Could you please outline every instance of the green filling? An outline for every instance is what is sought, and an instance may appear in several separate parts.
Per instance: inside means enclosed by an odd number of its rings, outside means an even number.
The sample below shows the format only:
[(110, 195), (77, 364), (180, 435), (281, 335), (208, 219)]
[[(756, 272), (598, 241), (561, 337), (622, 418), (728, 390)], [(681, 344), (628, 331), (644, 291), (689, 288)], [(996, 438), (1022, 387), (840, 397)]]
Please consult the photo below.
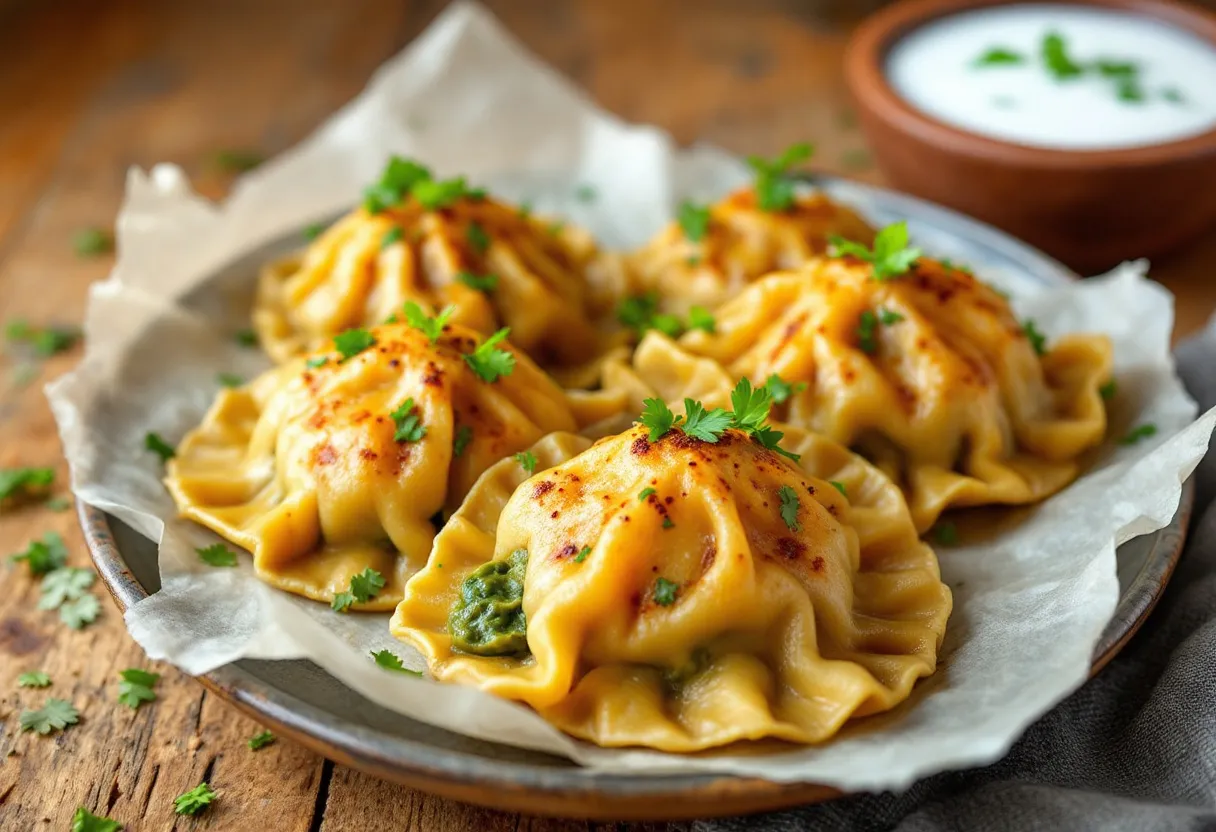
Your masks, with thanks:
[(522, 607), (528, 552), (522, 548), (512, 552), (508, 559), (487, 562), (465, 578), (460, 587), (460, 598), (453, 607), (448, 620), (448, 628), (454, 650), (485, 656), (504, 656), (528, 653), (525, 613)]

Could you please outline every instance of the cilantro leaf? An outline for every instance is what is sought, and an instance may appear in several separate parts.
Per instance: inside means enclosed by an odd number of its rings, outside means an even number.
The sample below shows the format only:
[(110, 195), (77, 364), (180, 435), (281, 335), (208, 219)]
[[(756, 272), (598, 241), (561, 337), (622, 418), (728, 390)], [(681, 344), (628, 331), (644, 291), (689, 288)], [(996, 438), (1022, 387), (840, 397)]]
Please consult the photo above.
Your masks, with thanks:
[(427, 336), (431, 343), (435, 343), (442, 334), (449, 321), (456, 311), (454, 306), (447, 306), (433, 318), (427, 315), (418, 304), (413, 301), (407, 301), (403, 308), (407, 323), (412, 327), (421, 331)]
[(157, 697), (152, 689), (160, 678), (159, 674), (135, 668), (130, 668), (120, 672), (119, 692), (118, 699), (119, 703), (125, 705), (134, 710), (138, 710), (142, 703), (154, 701)]
[(759, 429), (767, 418), (772, 402), (772, 395), (765, 386), (753, 389), (749, 379), (741, 378), (731, 394), (731, 399), (735, 427), (750, 433)]
[(221, 386), (232, 388), (239, 387), (245, 383), (245, 380), (242, 376), (230, 373), (221, 372), (217, 374), (216, 379)]
[(698, 205), (690, 201), (683, 201), (679, 208), (677, 217), (678, 223), (686, 239), (692, 242), (700, 242), (707, 234), (711, 218), (711, 208), (706, 205)]
[(205, 781), (194, 788), (176, 797), (174, 801), (175, 813), (181, 815), (196, 815), (208, 806), (218, 796)]
[(1117, 382), (1113, 378), (1099, 388), (1099, 394), (1103, 400), (1109, 400), (1113, 399), (1117, 392)]
[(752, 436), (762, 447), (775, 452), (795, 462), (799, 461), (800, 455), (781, 448), (778, 443), (784, 438), (784, 433), (766, 425), (752, 431)]
[(394, 436), (394, 442), (418, 442), (427, 435), (427, 428), (423, 425), (419, 413), (415, 413), (416, 407), (414, 400), (411, 396), (405, 400), (399, 407), (390, 414), (396, 425)]
[(1008, 66), (1026, 63), (1026, 57), (1020, 53), (1004, 47), (991, 47), (973, 61), (972, 65), (976, 67)]
[(73, 816), (72, 821), (71, 832), (122, 832), (123, 826), (112, 819), (92, 814), (85, 806), (79, 806)]
[(51, 677), (43, 671), (28, 671), (20, 674), (17, 679), (17, 683), (19, 687), (23, 687), (40, 688), (50, 686), (52, 683)]
[(423, 677), (421, 672), (409, 669), (404, 666), (400, 657), (388, 650), (372, 651), (370, 654), (374, 660), (376, 665), (387, 670), (393, 671), (418, 677)]
[(688, 328), (691, 330), (699, 329), (711, 334), (715, 333), (716, 329), (716, 321), (714, 316), (706, 309), (700, 306), (692, 306), (689, 311)]
[(1047, 352), (1046, 347), (1046, 336), (1037, 330), (1035, 322), (1028, 318), (1023, 324), (1022, 331), (1028, 340), (1036, 355), (1042, 356)]
[(573, 559), (573, 562), (577, 563), (581, 563), (585, 561), (587, 557), (591, 554), (592, 550), (590, 546), (584, 546)]
[(352, 577), (350, 584), (350, 592), (359, 603), (365, 603), (371, 600), (385, 585), (385, 580), (381, 574), (370, 568), (365, 568), (362, 572)]
[(56, 532), (51, 531), (45, 533), (41, 541), (31, 541), (23, 552), (11, 556), (10, 560), (15, 563), (25, 562), (32, 577), (44, 575), (60, 568), (66, 563), (68, 553), (62, 537)]
[(251, 751), (255, 751), (259, 750), (275, 742), (276, 738), (274, 734), (268, 730), (264, 730), (249, 739), (247, 745)]
[(512, 374), (515, 366), (515, 356), (509, 351), (498, 348), (497, 344), (505, 340), (509, 333), (509, 328), (502, 328), (482, 342), (472, 353), (463, 356), (466, 363), (480, 379), (491, 384), (499, 378)]
[(73, 238), (73, 249), (78, 257), (91, 257), (110, 253), (114, 247), (114, 239), (111, 231), (98, 227), (89, 227), (76, 232)]
[(462, 271), (457, 274), (456, 279), (473, 289), (484, 292), (492, 292), (497, 288), (499, 281), (499, 277), (494, 274), (488, 273), (484, 275), (477, 275), (471, 272), (466, 271)]
[(15, 344), (23, 344), (32, 349), (34, 353), (42, 357), (49, 357), (72, 347), (81, 338), (81, 331), (75, 327), (58, 326), (32, 327), (26, 321), (18, 319), (8, 323), (5, 329), (6, 340)]
[(838, 481), (829, 481), (830, 484), (839, 491), (839, 493), (847, 499), (848, 497), (847, 491), (845, 485)]
[(791, 146), (772, 162), (757, 156), (752, 156), (747, 159), (747, 163), (756, 173), (754, 188), (758, 205), (761, 210), (769, 212), (781, 212), (791, 207), (795, 201), (795, 183), (789, 179), (788, 172), (790, 167), (809, 158), (813, 152), (812, 145), (805, 143), (799, 143)]
[(518, 464), (530, 475), (534, 473), (537, 467), (538, 461), (534, 454), (530, 451), (523, 451), (514, 454), (513, 457)]
[(344, 591), (335, 594), (331, 602), (331, 608), (338, 612), (345, 612), (349, 607), (355, 603), (355, 597), (349, 592)]
[(460, 457), (473, 437), (473, 431), (471, 427), (467, 425), (460, 425), (455, 432), (453, 443), (453, 453), (454, 457)]
[(417, 183), (431, 179), (432, 174), (429, 169), (413, 161), (392, 155), (378, 181), (364, 190), (364, 207), (369, 213), (376, 214), (402, 202)]
[(648, 487), (639, 492), (638, 497), (639, 502), (644, 502), (651, 496), (657, 493), (655, 488), (651, 487)]
[(786, 382), (777, 374), (771, 374), (763, 386), (769, 391), (774, 404), (782, 404), (795, 394), (804, 391), (808, 386), (807, 382), (802, 381), (791, 384)]
[(1155, 424), (1149, 423), (1145, 423), (1135, 427), (1119, 440), (1119, 444), (1128, 446), (1136, 444), (1141, 440), (1155, 435), (1158, 429)]
[(677, 417), (661, 399), (655, 398), (648, 398), (644, 400), (644, 408), (639, 420), (642, 425), (649, 429), (649, 441), (656, 442), (660, 439), (682, 420), (682, 417)]
[(100, 601), (93, 594), (85, 594), (76, 599), (63, 603), (59, 608), (60, 619), (71, 629), (78, 630), (95, 621), (101, 609)]
[(41, 709), (22, 711), (19, 718), (20, 727), (24, 731), (33, 731), (41, 735), (47, 735), (56, 730), (64, 730), (67, 726), (78, 723), (79, 713), (68, 701), (55, 698), (48, 698)]
[(235, 567), (238, 562), (237, 554), (223, 544), (217, 543), (201, 548), (196, 548), (196, 553), (203, 562), (213, 567)]
[(464, 177), (456, 177), (451, 179), (441, 180), (426, 179), (416, 182), (411, 189), (411, 194), (425, 210), (437, 210), (451, 205), (465, 197), (474, 198), (485, 195), (482, 192), (468, 188)]
[(85, 595), (95, 579), (95, 575), (91, 570), (74, 567), (59, 567), (44, 577), (41, 584), (41, 598), (37, 608), (45, 610), (57, 609), (66, 601), (78, 599)]
[(402, 240), (404, 236), (404, 231), (399, 225), (392, 225), (383, 235), (381, 239), (380, 248), (382, 250), (386, 249)]
[(257, 335), (253, 330), (248, 328), (237, 331), (233, 336), (235, 341), (241, 346), (249, 348), (257, 347), (259, 342)]
[(376, 345), (377, 341), (373, 333), (363, 328), (351, 328), (339, 334), (334, 337), (334, 345), (341, 355), (339, 364), (349, 360), (364, 351)]
[(166, 462), (171, 459), (176, 455), (176, 450), (155, 432), (148, 432), (145, 436), (145, 449), (151, 451), (161, 458), (162, 463)]
[(669, 606), (675, 602), (679, 584), (659, 576), (655, 582), (652, 593), (652, 598), (657, 605), (664, 606)]
[(466, 238), (473, 251), (479, 255), (484, 255), (490, 246), (491, 242), (491, 238), (483, 226), (476, 222), (471, 222), (466, 229)]
[(732, 423), (732, 415), (720, 407), (707, 412), (701, 403), (690, 398), (685, 398), (685, 410), (686, 414), (682, 428), (683, 432), (689, 436), (710, 443), (716, 443), (721, 435)]
[(872, 279), (880, 281), (889, 280), (907, 273), (922, 255), (921, 249), (909, 246), (909, 237), (906, 221), (901, 221), (884, 227), (877, 233), (872, 249), (836, 236), (831, 237), (829, 253), (834, 257), (851, 256), (871, 264), (872, 268)]
[(27, 498), (41, 493), (54, 483), (55, 475), (54, 468), (44, 467), (19, 467), (21, 468), (0, 469), (0, 501), (17, 498)]
[(620, 303), (617, 310), (617, 318), (619, 322), (633, 329), (639, 338), (649, 329), (656, 329), (668, 336), (674, 338), (680, 334), (683, 328), (678, 318), (673, 315), (658, 312), (659, 300), (657, 294), (652, 291), (643, 295), (627, 298)]
[(788, 485), (782, 485), (778, 491), (780, 502), (779, 512), (783, 521), (791, 531), (798, 532), (801, 528), (798, 518), (800, 507), (800, 501), (796, 491)]
[(944, 545), (955, 545), (958, 541), (958, 536), (956, 524), (949, 522), (940, 522), (932, 528), (932, 533), (936, 541)]

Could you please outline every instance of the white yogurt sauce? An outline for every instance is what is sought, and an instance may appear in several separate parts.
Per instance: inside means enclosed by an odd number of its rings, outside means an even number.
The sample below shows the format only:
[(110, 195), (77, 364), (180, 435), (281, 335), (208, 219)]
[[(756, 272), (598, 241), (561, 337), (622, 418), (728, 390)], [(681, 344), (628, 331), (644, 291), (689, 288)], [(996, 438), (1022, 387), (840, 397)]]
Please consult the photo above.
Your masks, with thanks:
[[(1183, 29), (1144, 16), (1114, 10), (1059, 4), (1026, 4), (975, 9), (932, 21), (896, 42), (887, 59), (886, 75), (894, 90), (909, 103), (935, 119), (970, 132), (1023, 145), (1064, 150), (1103, 150), (1144, 146), (1185, 139), (1216, 128), (1216, 47)], [(1083, 65), (1102, 59), (1136, 63), (1144, 101), (1121, 101), (1111, 80), (1092, 72), (1065, 80), (1056, 80), (1046, 68), (1041, 56), (1044, 37), (1053, 31), (1062, 35), (1070, 58)], [(976, 66), (976, 59), (993, 48), (1006, 48), (1026, 57), (1021, 64)], [(1181, 93), (1181, 101), (1168, 100), (1169, 89)]]

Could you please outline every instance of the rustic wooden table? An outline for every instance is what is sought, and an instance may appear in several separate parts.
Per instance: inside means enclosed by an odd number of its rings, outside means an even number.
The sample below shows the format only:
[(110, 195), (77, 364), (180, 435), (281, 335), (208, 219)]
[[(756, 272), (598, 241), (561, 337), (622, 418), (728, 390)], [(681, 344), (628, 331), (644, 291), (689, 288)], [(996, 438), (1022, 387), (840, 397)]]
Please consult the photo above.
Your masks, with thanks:
[[(71, 236), (82, 227), (110, 224), (120, 203), (126, 168), (169, 160), (184, 166), (201, 192), (220, 198), (233, 176), (216, 163), (217, 150), (239, 148), (271, 155), (291, 146), (360, 89), (375, 68), (422, 30), (443, 3), (388, 0), (301, 0), (255, 4), (77, 1), (49, 3), (0, 1), (0, 308), (4, 320), (21, 317), (36, 323), (79, 321), (89, 282), (105, 276), (109, 258), (80, 259), (72, 251)], [(67, 829), (78, 804), (120, 820), (130, 829), (420, 830), (581, 829), (613, 825), (525, 818), (453, 803), (373, 779), (282, 740), (254, 754), (244, 744), (260, 727), (209, 695), (189, 677), (162, 665), (157, 701), (134, 712), (116, 702), (118, 670), (150, 666), (109, 605), (95, 624), (74, 632), (37, 606), (38, 589), (22, 569), (0, 572), (0, 830)], [(776, 1), (683, 5), (635, 0), (505, 1), (489, 4), (526, 44), (623, 118), (665, 126), (681, 141), (705, 140), (737, 151), (769, 153), (804, 137), (817, 141), (819, 166), (878, 183), (851, 117), (839, 73), (848, 22), (809, 16), (804, 4)], [(67, 474), (41, 384), (70, 367), (79, 352), (49, 359), (33, 381), (19, 379), (13, 363), (0, 357), (0, 466), (55, 465), (63, 482)], [(1216, 231), (1201, 243), (1156, 266), (1155, 276), (1179, 295), (1178, 333), (1196, 330), (1216, 306)], [(75, 566), (89, 563), (72, 513), (33, 507), (0, 514), (0, 554), (22, 550), (27, 541), (53, 528), (67, 538)], [(16, 687), (17, 674), (37, 667), (52, 675), (51, 694), (70, 700), (82, 711), (81, 723), (49, 738), (18, 731), (18, 713), (43, 701), (45, 692)], [(221, 797), (194, 821), (173, 815), (173, 798), (206, 777)], [(634, 828), (687, 828), (676, 824)]]

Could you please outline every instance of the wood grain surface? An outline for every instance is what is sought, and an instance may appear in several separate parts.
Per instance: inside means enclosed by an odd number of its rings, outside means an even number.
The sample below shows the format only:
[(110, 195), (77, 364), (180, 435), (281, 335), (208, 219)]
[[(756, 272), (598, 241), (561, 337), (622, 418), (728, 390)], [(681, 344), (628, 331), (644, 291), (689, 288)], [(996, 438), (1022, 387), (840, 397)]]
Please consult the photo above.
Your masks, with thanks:
[[(107, 274), (109, 257), (82, 259), (73, 253), (71, 238), (79, 228), (110, 225), (121, 201), (126, 168), (169, 160), (183, 166), (202, 193), (220, 198), (232, 182), (215, 157), (226, 148), (272, 155), (290, 147), (360, 89), (376, 67), (423, 29), (444, 4), (383, 0), (228, 2), (9, 2), (0, 6), (0, 319), (72, 324), (82, 317), (88, 283)], [(253, 753), (244, 742), (260, 730), (175, 669), (147, 662), (108, 600), (96, 624), (70, 631), (53, 612), (37, 610), (38, 588), (23, 569), (0, 570), (0, 830), (66, 830), (79, 804), (121, 821), (130, 829), (290, 830), (327, 832), (622, 829), (626, 826), (542, 819), (497, 813), (429, 797), (334, 765), (285, 740)], [(527, 45), (625, 119), (661, 124), (683, 142), (709, 141), (739, 152), (772, 153), (794, 140), (814, 139), (819, 167), (877, 183), (840, 82), (840, 59), (849, 26), (849, 4), (782, 1), (681, 3), (506, 0), (489, 4)], [(31, 381), (12, 359), (0, 357), (0, 466), (55, 465), (62, 484), (68, 475), (41, 385), (71, 367), (79, 349), (43, 362)], [(1194, 331), (1216, 307), (1215, 232), (1200, 244), (1156, 265), (1155, 275), (1179, 296), (1178, 332)], [(54, 528), (68, 541), (73, 566), (89, 565), (72, 513), (29, 507), (0, 513), (0, 556), (21, 550), (29, 540)], [(49, 738), (19, 731), (18, 714), (49, 696), (69, 699), (82, 713), (80, 724)], [(163, 674), (156, 702), (133, 711), (117, 702), (118, 670), (145, 667)], [(219, 792), (218, 800), (195, 820), (173, 815), (173, 798), (204, 778)], [(16, 687), (19, 672), (44, 669), (55, 682), (45, 690)], [(686, 829), (687, 824), (658, 824), (629, 829)]]

